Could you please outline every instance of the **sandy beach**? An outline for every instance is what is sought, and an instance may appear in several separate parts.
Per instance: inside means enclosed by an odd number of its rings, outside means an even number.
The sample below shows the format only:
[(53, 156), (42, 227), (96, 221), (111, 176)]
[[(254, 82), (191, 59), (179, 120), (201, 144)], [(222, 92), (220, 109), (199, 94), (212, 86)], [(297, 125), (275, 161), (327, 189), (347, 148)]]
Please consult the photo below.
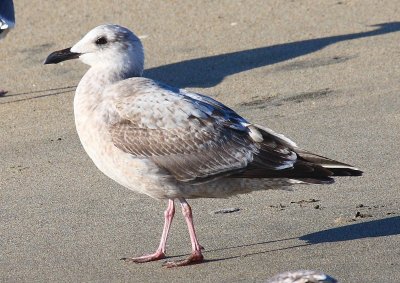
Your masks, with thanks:
[[(269, 1), (145, 1), (15, 1), (16, 26), (0, 44), (0, 88), (10, 91), (0, 101), (0, 282), (262, 282), (279, 272), (301, 269), (321, 270), (344, 283), (400, 282), (400, 182), (399, 178), (400, 102), (400, 4), (396, 1)], [(116, 23), (132, 29), (142, 40), (146, 53), (145, 76), (212, 96), (250, 120), (285, 134), (303, 148), (353, 165), (363, 170), (365, 176), (354, 178), (339, 178), (334, 185), (295, 186), (293, 191), (264, 191), (227, 199), (205, 199), (191, 200), (199, 240), (204, 247), (205, 263), (181, 268), (167, 269), (161, 267), (162, 261), (144, 264), (128, 264), (119, 259), (151, 252), (158, 246), (166, 203), (127, 190), (102, 174), (83, 150), (75, 130), (72, 102), (76, 86), (88, 67), (76, 60), (50, 66), (41, 64), (50, 52), (71, 46), (92, 28), (103, 23)], [(171, 258), (182, 258), (190, 252), (190, 243), (183, 217), (179, 213), (173, 223), (167, 251)], [(217, 213), (225, 209), (232, 209), (233, 213)]]

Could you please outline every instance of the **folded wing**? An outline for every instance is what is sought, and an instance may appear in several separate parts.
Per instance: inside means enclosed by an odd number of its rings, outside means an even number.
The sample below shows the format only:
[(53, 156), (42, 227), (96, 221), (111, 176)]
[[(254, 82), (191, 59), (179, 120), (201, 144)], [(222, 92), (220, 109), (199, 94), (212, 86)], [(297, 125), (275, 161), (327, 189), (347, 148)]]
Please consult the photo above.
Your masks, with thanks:
[[(249, 169), (255, 168), (273, 172), (293, 167), (297, 157), (293, 149), (278, 139), (271, 139), (265, 142), (255, 142), (253, 135), (261, 135), (259, 131), (232, 110), (210, 98), (172, 88), (144, 78), (132, 78), (107, 89), (106, 94), (114, 105), (118, 116), (110, 125), (109, 129), (114, 143), (118, 148), (139, 158), (148, 158), (169, 172), (178, 180), (184, 182), (202, 182), (222, 176), (240, 176)], [(121, 93), (122, 88), (125, 95), (114, 96), (114, 93)], [(118, 92), (114, 91), (114, 87), (118, 87)]]

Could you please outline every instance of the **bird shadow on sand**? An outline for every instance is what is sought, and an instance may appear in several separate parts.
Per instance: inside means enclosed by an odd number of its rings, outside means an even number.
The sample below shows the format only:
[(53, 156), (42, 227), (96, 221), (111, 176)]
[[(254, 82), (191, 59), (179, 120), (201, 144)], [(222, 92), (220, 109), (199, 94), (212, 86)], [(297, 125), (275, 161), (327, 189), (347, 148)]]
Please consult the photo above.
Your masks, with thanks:
[(316, 244), (332, 242), (337, 242), (354, 240), (359, 239), (380, 237), (396, 235), (400, 235), (400, 216), (371, 221), (353, 224), (321, 231), (309, 234), (299, 237), (299, 239), (305, 241), (310, 244)]
[[(400, 22), (390, 22), (370, 26), (377, 28), (370, 31), (298, 41), (246, 50), (212, 56), (187, 60), (144, 70), (144, 76), (183, 88), (188, 87), (196, 87), (205, 88), (215, 86), (222, 82), (225, 77), (256, 68), (267, 66), (282, 62), (318, 51), (330, 45), (344, 41), (369, 37), (400, 31)], [(1, 101), (0, 104), (12, 103), (51, 96), (70, 92), (75, 90), (76, 86), (62, 87), (35, 91), (4, 95), (0, 97)], [(331, 62), (324, 61), (319, 63), (325, 65), (339, 63), (355, 57), (352, 55), (345, 58), (332, 58)], [(11, 97), (21, 96), (26, 94), (28, 97), (13, 99)]]
[[(275, 45), (246, 50), (223, 54), (207, 57), (192, 59), (148, 69), (145, 70), (144, 76), (183, 88), (188, 87), (194, 87), (205, 88), (215, 86), (222, 82), (225, 77), (245, 71), (282, 62), (318, 51), (330, 45), (341, 42), (350, 40), (376, 36), (399, 31), (400, 29), (400, 22), (390, 22), (374, 25), (371, 25), (377, 28), (370, 31), (318, 38)], [(332, 61), (339, 63), (343, 61), (332, 57)]]
[[(6, 104), (19, 102), (34, 99), (46, 97), (61, 94), (72, 92), (76, 89), (76, 86), (65, 86), (67, 87), (62, 87), (54, 88), (39, 90), (25, 92), (15, 93), (11, 93), (0, 96), (0, 98), (4, 99), (4, 101), (0, 100), (0, 104)], [(26, 96), (28, 97), (19, 98), (21, 96)]]
[[(356, 240), (397, 235), (400, 235), (400, 216), (352, 224), (350, 225), (338, 227), (312, 233), (298, 237), (287, 238), (276, 240), (265, 241), (256, 243), (245, 244), (228, 247), (206, 250), (204, 252), (205, 254), (211, 252), (222, 251), (241, 248), (247, 248), (260, 245), (261, 246), (261, 250), (248, 253), (239, 253), (241, 254), (221, 258), (211, 259), (206, 259), (205, 262), (213, 262), (246, 257), (255, 255), (287, 250), (304, 247), (317, 244), (327, 243)], [(278, 248), (273, 248), (265, 250), (263, 247), (270, 244), (281, 242), (291, 241), (292, 240), (300, 240), (305, 242)], [(174, 255), (169, 258), (177, 257), (181, 257), (184, 255)]]

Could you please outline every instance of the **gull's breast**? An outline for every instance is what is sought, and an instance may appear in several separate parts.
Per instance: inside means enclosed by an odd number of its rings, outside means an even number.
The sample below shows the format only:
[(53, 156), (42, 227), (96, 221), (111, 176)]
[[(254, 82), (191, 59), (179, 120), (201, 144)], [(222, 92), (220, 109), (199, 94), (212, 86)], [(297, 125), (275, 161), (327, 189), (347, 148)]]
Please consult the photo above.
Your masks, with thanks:
[(98, 169), (110, 178), (131, 190), (148, 195), (155, 198), (167, 198), (171, 188), (169, 182), (163, 182), (167, 175), (150, 160), (145, 158), (138, 158), (117, 148), (112, 141), (107, 124), (103, 119), (105, 109), (101, 107), (101, 103), (95, 102), (88, 99), (84, 101), (77, 91), (74, 102), (74, 109), (75, 121), (77, 132), (83, 147)]

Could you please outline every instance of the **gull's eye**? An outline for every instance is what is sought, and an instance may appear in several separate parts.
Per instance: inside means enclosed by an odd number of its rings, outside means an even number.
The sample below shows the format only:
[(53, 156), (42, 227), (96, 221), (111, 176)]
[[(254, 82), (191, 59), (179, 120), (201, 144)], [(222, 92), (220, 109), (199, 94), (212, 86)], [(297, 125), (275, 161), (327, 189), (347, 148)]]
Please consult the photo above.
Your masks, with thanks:
[(98, 45), (103, 45), (108, 43), (107, 39), (105, 38), (107, 37), (102, 36), (104, 37), (100, 37), (94, 42)]

